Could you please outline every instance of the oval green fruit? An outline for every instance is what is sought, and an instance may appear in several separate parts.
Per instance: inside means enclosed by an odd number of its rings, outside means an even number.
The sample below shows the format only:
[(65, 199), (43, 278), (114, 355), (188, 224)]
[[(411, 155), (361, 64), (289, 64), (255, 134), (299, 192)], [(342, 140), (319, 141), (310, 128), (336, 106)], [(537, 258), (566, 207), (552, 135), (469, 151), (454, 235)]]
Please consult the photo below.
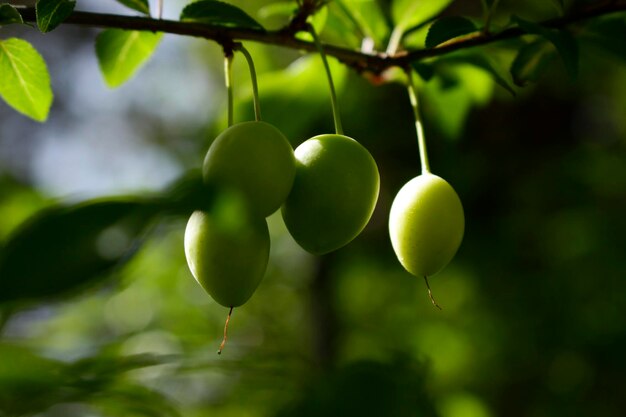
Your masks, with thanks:
[(363, 229), (369, 221), (377, 201), (380, 183), (378, 168), (373, 158), (367, 150), (355, 140), (346, 136), (333, 134), (327, 134), (314, 137), (304, 142), (295, 150), (296, 164), (296, 177), (291, 191), (282, 209), (283, 218), (290, 233), (299, 245), (313, 254), (324, 254), (340, 248), (354, 239)]
[(433, 275), (442, 269), (451, 261), (458, 249), (462, 240), (464, 232), (464, 214), (460, 199), (450, 184), (438, 176), (427, 173), (415, 177), (403, 186), (396, 196), (392, 204), (389, 220), (389, 232), (393, 248), (400, 262), (407, 271), (416, 276), (425, 277)]
[(216, 302), (226, 307), (236, 307), (245, 303), (252, 295), (262, 280), (268, 263), (270, 244), (269, 232), (265, 219), (253, 216), (234, 216), (224, 212), (225, 216), (213, 212), (195, 211), (191, 216), (186, 227), (184, 243), (187, 261), (192, 274), (198, 282)]
[(270, 215), (282, 205), (290, 191), (294, 180), (295, 172), (295, 159), (293, 149), (288, 141), (280, 131), (269, 123), (258, 121), (250, 121), (236, 124), (223, 131), (215, 140), (210, 147), (205, 158), (203, 166), (203, 173), (205, 181), (222, 186), (233, 187), (245, 195), (252, 209), (264, 217)]

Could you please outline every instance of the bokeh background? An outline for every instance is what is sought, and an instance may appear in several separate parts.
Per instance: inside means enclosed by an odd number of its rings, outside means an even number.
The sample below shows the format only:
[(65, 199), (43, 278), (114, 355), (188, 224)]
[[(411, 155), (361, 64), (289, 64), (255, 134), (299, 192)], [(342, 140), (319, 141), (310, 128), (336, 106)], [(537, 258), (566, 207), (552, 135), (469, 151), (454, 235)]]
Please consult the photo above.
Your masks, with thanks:
[[(405, 182), (419, 173), (419, 158), (411, 110), (405, 88), (399, 83), (377, 84), (334, 62), (333, 67), (345, 132), (366, 146), (377, 161), (381, 175), (380, 201), (368, 226), (354, 242), (331, 254), (317, 258), (301, 250), (288, 234), (279, 213), (268, 218), (273, 246), (266, 277), (250, 301), (234, 311), (224, 355), (216, 356), (227, 310), (211, 300), (190, 276), (183, 253), (184, 216), (170, 216), (156, 223), (133, 258), (96, 285), (66, 296), (0, 306), (0, 416), (163, 416), (418, 416), (465, 417), (623, 416), (626, 408), (626, 81), (625, 56), (581, 41), (579, 77), (569, 81), (558, 59), (536, 83), (518, 89), (514, 98), (479, 68), (459, 64), (427, 82), (418, 80), (432, 171), (448, 180), (459, 193), (466, 213), (466, 234), (454, 262), (429, 281), (442, 310), (432, 307), (423, 282), (404, 271), (394, 256), (387, 233), (387, 217), (393, 196)], [(199, 168), (212, 139), (225, 128), (226, 97), (220, 46), (206, 41), (166, 35), (152, 59), (131, 81), (114, 91), (105, 87), (94, 52), (95, 29), (64, 26), (45, 36), (30, 28), (2, 27), (0, 37), (21, 36), (32, 42), (47, 60), (56, 97), (47, 123), (29, 121), (0, 102), (0, 242), (7, 241), (23, 221), (46, 207), (100, 197), (156, 194), (190, 171)], [(319, 57), (277, 47), (247, 43), (257, 65), (263, 118), (279, 127), (294, 145), (333, 128), (327, 87)], [(494, 24), (505, 25), (512, 13), (537, 21), (557, 15), (550, 2), (502, 2)], [(250, 81), (243, 57), (235, 58), (235, 121), (252, 120)], [(267, 12), (268, 0), (236, 3), (271, 29), (285, 22)], [(81, 0), (78, 9), (127, 14), (128, 10), (114, 1)], [(332, 19), (332, 7), (323, 36), (331, 43), (356, 44)], [(481, 50), (507, 67), (519, 40)], [(454, 3), (445, 13), (481, 17), (480, 1)], [(165, 0), (165, 17), (175, 19), (186, 2)], [(408, 43), (423, 43), (423, 31), (417, 31)], [(384, 10), (385, 2), (370, 2)]]

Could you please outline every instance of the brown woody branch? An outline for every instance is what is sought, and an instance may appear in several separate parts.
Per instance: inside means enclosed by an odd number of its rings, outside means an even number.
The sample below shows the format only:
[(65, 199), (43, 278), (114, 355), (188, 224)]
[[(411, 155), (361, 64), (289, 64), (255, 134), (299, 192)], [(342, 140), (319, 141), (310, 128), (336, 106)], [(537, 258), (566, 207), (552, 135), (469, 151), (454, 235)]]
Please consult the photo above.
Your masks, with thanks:
[[(201, 23), (154, 19), (153, 18), (74, 11), (63, 23), (83, 26), (161, 32), (208, 39), (226, 45), (236, 41), (246, 40), (311, 52), (317, 51), (314, 43), (300, 40), (295, 37), (293, 31), (288, 30), (266, 31), (245, 28), (223, 27)], [(444, 55), (455, 51), (493, 43), (522, 36), (524, 32), (518, 27), (513, 27), (494, 34), (479, 34), (473, 37), (460, 38), (437, 48), (406, 50), (390, 56), (382, 52), (368, 53), (332, 45), (324, 45), (326, 53), (358, 71), (369, 71), (378, 74), (391, 67), (406, 67), (409, 63), (427, 58)], [(563, 17), (540, 22), (541, 26), (557, 29), (596, 17), (626, 11), (626, 3), (612, 1), (601, 5)], [(26, 22), (36, 22), (35, 8), (31, 7), (17, 8)]]

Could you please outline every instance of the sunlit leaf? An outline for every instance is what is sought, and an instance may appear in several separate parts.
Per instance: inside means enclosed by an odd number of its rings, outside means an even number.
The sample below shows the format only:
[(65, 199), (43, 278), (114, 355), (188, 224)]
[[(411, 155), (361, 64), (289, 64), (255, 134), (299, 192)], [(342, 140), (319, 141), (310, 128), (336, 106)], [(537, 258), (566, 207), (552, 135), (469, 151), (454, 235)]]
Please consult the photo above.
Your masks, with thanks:
[(66, 19), (71, 14), (74, 9), (76, 2), (72, 0), (38, 0), (36, 4), (36, 12), (37, 24), (41, 32), (48, 32), (54, 29)]
[(150, 14), (150, 9), (149, 5), (148, 0), (116, 0), (120, 3), (132, 9), (148, 15)]
[(435, 0), (427, 1), (405, 0), (395, 0), (392, 5), (392, 16), (396, 26), (406, 29), (423, 23), (434, 17), (442, 11), (455, 0)]
[(427, 35), (425, 44), (427, 48), (433, 48), (451, 39), (470, 33), (475, 32), (477, 29), (475, 24), (470, 20), (466, 18), (453, 16), (454, 17), (446, 17), (436, 21), (431, 25)]
[(7, 103), (18, 111), (38, 121), (46, 120), (52, 103), (53, 95), (50, 84), (50, 77), (44, 60), (31, 44), (24, 40), (15, 38), (0, 41), (0, 95)]
[(200, 0), (187, 5), (182, 11), (180, 19), (183, 21), (190, 21), (203, 23), (218, 26), (245, 28), (260, 30), (264, 30), (264, 28), (244, 11), (237, 7), (230, 4), (219, 1), (211, 0)]
[(60, 296), (92, 284), (126, 260), (138, 247), (139, 239), (159, 210), (159, 206), (145, 202), (129, 200), (104, 200), (69, 206), (58, 206), (40, 212), (30, 219), (11, 236), (0, 254), (0, 303)]
[(343, 32), (343, 37), (347, 36), (347, 32), (358, 34), (359, 39), (367, 38), (371, 39), (378, 45), (382, 45), (382, 43), (388, 35), (389, 29), (379, 2), (375, 0), (336, 0), (330, 3), (337, 6), (339, 10), (338, 13), (331, 13), (331, 15), (337, 14), (342, 16), (345, 22), (342, 26), (343, 31), (337, 28), (338, 33)]
[(13, 24), (17, 23), (18, 24), (24, 24), (23, 19), (20, 13), (12, 5), (4, 3), (6, 4), (0, 4), (0, 27), (3, 25)]
[[(319, 34), (323, 30), (327, 20), (328, 14), (328, 9), (325, 5), (314, 15), (309, 18), (309, 23), (314, 27), (315, 31)], [(295, 35), (300, 39), (313, 42), (313, 36), (308, 32), (299, 32)]]
[(550, 63), (556, 56), (556, 52), (553, 46), (544, 40), (539, 40), (522, 47), (519, 51), (512, 64), (511, 68), (511, 72), (515, 85), (524, 86), (530, 82), (534, 82), (538, 80), (540, 76), (544, 73)]
[(567, 72), (571, 79), (576, 79), (578, 71), (578, 44), (572, 35), (568, 32), (561, 30), (550, 29), (542, 26), (536, 23), (525, 20), (515, 16), (512, 19), (521, 29), (528, 33), (541, 36), (553, 44), (561, 58)]
[(498, 68), (497, 64), (492, 61), (487, 55), (474, 52), (462, 52), (451, 56), (442, 58), (437, 61), (439, 63), (450, 63), (469, 64), (483, 70), (490, 75), (495, 82), (514, 96), (516, 95), (516, 93), (509, 81), (504, 76), (502, 73), (503, 71)]
[(436, 76), (429, 82), (425, 84), (422, 90), (425, 96), (424, 103), (425, 118), (432, 123), (449, 139), (458, 139), (462, 134), (468, 114), (474, 106), (487, 104), (493, 93), (493, 84), (492, 77), (482, 70), (477, 68), (473, 65), (456, 63), (452, 65), (437, 69)]
[(96, 51), (101, 71), (108, 86), (113, 88), (119, 86), (131, 78), (140, 67), (150, 58), (160, 41), (163, 33), (156, 33), (140, 31), (129, 31), (117, 29), (107, 29), (99, 34), (96, 40)]
[[(287, 138), (293, 141), (294, 148), (303, 139), (299, 135), (322, 117), (332, 128), (332, 116), (330, 112), (330, 98), (327, 81), (323, 74), (323, 65), (318, 54), (305, 56), (296, 61), (283, 70), (262, 74), (259, 78), (259, 88), (264, 120), (277, 125)], [(252, 95), (250, 91), (245, 97), (235, 102), (235, 114), (240, 114), (243, 120), (253, 119)], [(340, 64), (335, 59), (330, 59), (329, 63), (337, 90), (340, 90), (346, 79), (347, 70), (345, 66)], [(284, 117), (288, 114), (297, 114), (298, 117)]]

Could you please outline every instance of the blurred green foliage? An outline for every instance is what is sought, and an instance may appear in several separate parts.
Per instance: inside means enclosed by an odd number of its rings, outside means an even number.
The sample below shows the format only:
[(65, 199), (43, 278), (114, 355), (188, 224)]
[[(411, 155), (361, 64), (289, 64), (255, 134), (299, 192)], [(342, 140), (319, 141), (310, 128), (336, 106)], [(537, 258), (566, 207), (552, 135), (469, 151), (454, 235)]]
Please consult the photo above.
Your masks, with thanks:
[[(186, 218), (195, 207), (210, 206), (212, 191), (199, 184), (197, 172), (208, 144), (225, 123), (219, 118), (207, 125), (201, 113), (193, 127), (198, 141), (185, 151), (168, 142), (162, 145), (172, 154), (181, 153), (191, 174), (161, 193), (74, 203), (54, 203), (30, 182), (0, 169), (0, 416), (259, 416), (368, 415), (453, 417), (622, 415), (625, 409), (626, 279), (626, 71), (622, 38), (626, 19), (623, 13), (576, 28), (580, 53), (578, 81), (571, 82), (557, 59), (513, 98), (494, 78), (495, 72), (511, 83), (507, 73), (519, 49), (540, 42), (535, 34), (475, 50), (493, 69), (454, 56), (423, 62), (433, 69), (432, 79), (419, 81), (423, 115), (433, 172), (447, 179), (459, 193), (466, 212), (466, 234), (460, 250), (452, 264), (430, 281), (442, 312), (431, 306), (423, 282), (407, 274), (396, 260), (387, 236), (387, 216), (394, 194), (420, 170), (413, 121), (404, 85), (357, 74), (335, 62), (333, 66), (346, 134), (359, 140), (375, 157), (381, 174), (381, 196), (369, 226), (354, 242), (332, 254), (315, 258), (296, 246), (277, 213), (269, 218), (272, 247), (267, 275), (250, 301), (234, 311), (223, 356), (216, 355), (227, 310), (210, 299), (193, 279), (184, 260), (183, 235)], [(284, 49), (250, 45), (260, 70), (259, 87), (264, 119), (282, 129), (295, 147), (306, 138), (333, 130), (330, 105), (319, 56), (302, 57), (287, 66)], [(393, 29), (394, 1), (331, 1), (322, 35), (329, 41), (359, 47), (362, 38), (369, 35), (383, 48)], [(550, 3), (538, 1), (502, 2), (493, 23), (503, 27), (511, 14), (537, 21), (559, 13)], [(236, 120), (250, 120), (253, 112), (243, 59), (235, 60)], [(443, 14), (481, 20), (480, 2), (454, 2)], [(221, 74), (221, 57), (218, 48), (206, 52), (206, 68)], [(262, 24), (268, 23), (253, 12), (270, 1), (237, 3)], [(426, 33), (417, 28), (404, 36), (407, 44), (423, 44)]]

